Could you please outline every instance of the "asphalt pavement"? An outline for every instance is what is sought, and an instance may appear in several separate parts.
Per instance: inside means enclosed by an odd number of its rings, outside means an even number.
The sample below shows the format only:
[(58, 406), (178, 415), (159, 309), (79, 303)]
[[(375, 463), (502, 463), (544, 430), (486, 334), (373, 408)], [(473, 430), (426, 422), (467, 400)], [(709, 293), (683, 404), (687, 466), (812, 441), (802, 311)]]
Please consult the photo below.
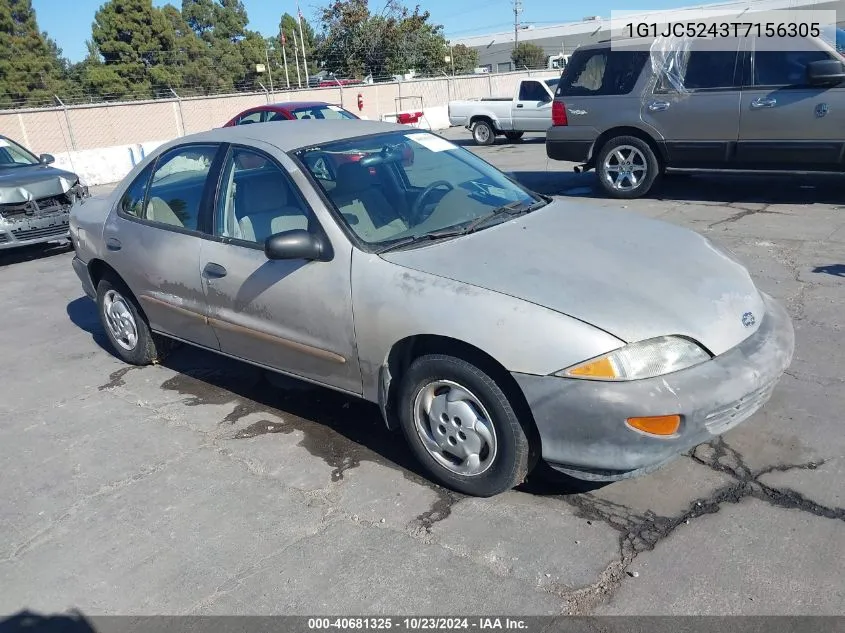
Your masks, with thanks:
[(588, 206), (611, 206), (685, 226), (720, 240), (743, 259), (760, 287), (785, 303), (794, 320), (797, 344), (794, 363), (765, 408), (717, 441), (699, 447), (652, 475), (603, 486), (587, 486), (540, 470), (518, 489), (490, 499), (467, 498), (434, 485), (421, 474), (400, 435), (385, 431), (377, 407), (183, 346), (160, 365), (133, 369), (111, 355), (92, 302), (83, 296), (64, 245), (0, 254), (0, 279), (4, 297), (0, 376), (0, 614), (78, 610), (86, 614), (708, 614), (845, 614), (845, 469), (843, 320), (845, 316), (845, 198), (842, 179), (822, 178), (676, 176), (667, 179), (646, 199), (619, 203), (600, 197), (593, 174), (574, 174), (569, 164), (547, 162), (541, 137), (476, 149), (464, 129), (445, 133), (538, 191), (573, 198)]

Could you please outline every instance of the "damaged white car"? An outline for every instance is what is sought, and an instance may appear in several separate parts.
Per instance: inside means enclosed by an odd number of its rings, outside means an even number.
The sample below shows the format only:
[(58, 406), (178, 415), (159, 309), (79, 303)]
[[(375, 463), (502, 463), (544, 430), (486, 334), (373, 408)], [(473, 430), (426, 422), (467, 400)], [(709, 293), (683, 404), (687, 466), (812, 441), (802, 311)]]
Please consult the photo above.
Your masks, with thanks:
[(60, 240), (69, 240), (69, 212), (74, 201), (89, 196), (87, 187), (82, 185), (77, 175), (51, 166), (55, 159), (49, 154), (36, 155), (7, 137), (0, 135), (0, 250)]

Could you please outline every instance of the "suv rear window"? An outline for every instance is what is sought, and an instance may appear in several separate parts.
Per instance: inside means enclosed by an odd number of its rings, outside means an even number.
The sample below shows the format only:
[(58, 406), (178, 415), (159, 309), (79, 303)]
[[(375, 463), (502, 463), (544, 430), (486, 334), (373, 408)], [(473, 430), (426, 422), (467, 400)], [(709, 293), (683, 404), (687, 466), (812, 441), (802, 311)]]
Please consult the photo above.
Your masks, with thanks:
[(556, 93), (558, 97), (601, 95), (621, 95), (630, 93), (639, 77), (645, 63), (649, 58), (649, 52), (636, 50), (625, 51), (613, 50), (609, 48), (590, 49), (575, 52), (563, 72)]

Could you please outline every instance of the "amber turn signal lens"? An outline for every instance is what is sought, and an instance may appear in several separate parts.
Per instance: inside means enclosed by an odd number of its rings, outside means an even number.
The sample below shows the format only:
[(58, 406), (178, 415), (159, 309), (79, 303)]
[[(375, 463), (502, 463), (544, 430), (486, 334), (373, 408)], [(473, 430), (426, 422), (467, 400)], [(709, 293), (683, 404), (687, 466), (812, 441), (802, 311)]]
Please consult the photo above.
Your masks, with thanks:
[(571, 369), (567, 373), (574, 376), (598, 378), (608, 378), (612, 379), (617, 377), (616, 372), (611, 362), (606, 356), (590, 363)]
[(681, 419), (679, 415), (668, 415), (666, 416), (634, 417), (627, 419), (627, 424), (633, 428), (653, 435), (667, 436), (675, 434), (679, 429)]

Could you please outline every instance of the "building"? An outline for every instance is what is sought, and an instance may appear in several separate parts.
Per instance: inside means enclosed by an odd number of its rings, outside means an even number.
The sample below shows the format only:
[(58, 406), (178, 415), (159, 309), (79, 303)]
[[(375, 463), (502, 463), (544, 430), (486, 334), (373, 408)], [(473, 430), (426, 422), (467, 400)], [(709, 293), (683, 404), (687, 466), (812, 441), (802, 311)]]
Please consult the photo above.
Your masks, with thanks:
[[(546, 54), (547, 63), (551, 57), (571, 54), (578, 46), (608, 39), (610, 35), (610, 16), (587, 16), (582, 21), (548, 25), (522, 25), (518, 32), (518, 42), (530, 42), (542, 48)], [(701, 10), (711, 15), (717, 13), (735, 17), (748, 10), (759, 11), (793, 9), (820, 10), (836, 10), (837, 22), (841, 27), (845, 18), (845, 0), (746, 0), (711, 4), (691, 5), (677, 9), (647, 12), (638, 14), (636, 19), (641, 22), (671, 22), (674, 14), (676, 20), (683, 14), (683, 20), (689, 20), (689, 10)], [(514, 45), (514, 29), (508, 31), (453, 40), (452, 44), (463, 44), (479, 52), (479, 66), (490, 72), (507, 72), (515, 70), (511, 55)]]

